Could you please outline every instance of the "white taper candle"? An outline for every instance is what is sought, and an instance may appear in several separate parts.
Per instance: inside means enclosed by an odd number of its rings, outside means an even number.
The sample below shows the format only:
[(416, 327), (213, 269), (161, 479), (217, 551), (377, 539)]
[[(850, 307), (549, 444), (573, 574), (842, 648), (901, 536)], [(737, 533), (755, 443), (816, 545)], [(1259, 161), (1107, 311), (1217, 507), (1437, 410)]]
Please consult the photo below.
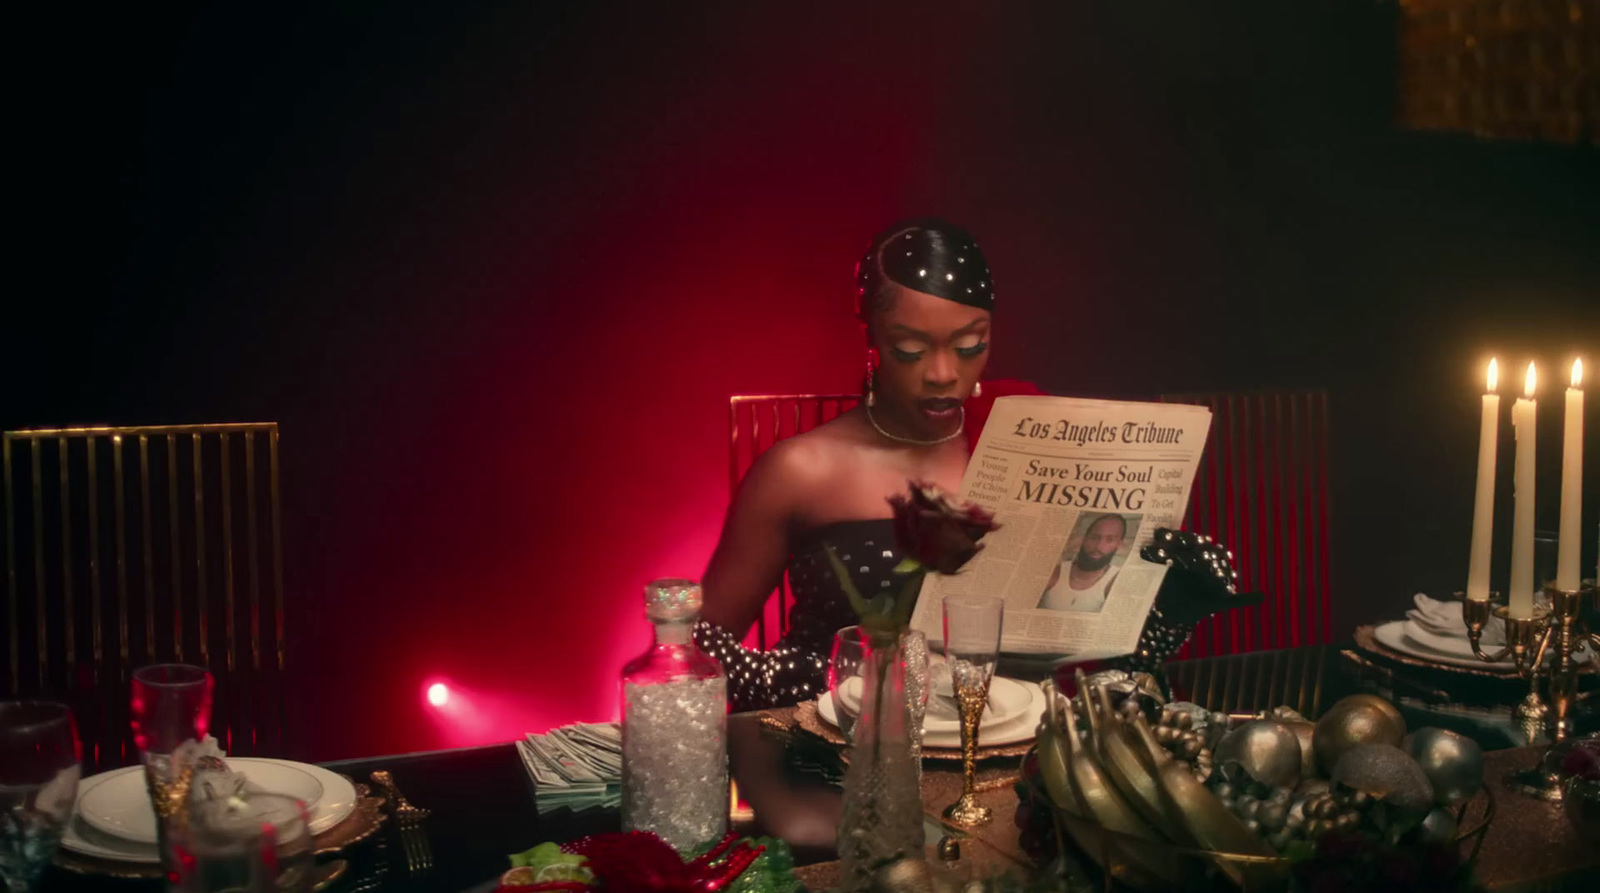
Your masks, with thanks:
[(1507, 588), (1509, 615), (1515, 618), (1531, 618), (1533, 614), (1534, 571), (1534, 533), (1536, 468), (1536, 376), (1534, 364), (1530, 362), (1525, 382), (1525, 397), (1514, 402), (1512, 414), (1516, 442), (1514, 476), (1514, 513), (1510, 575)]
[(1565, 394), (1565, 408), (1559, 533), (1556, 584), (1559, 589), (1571, 591), (1580, 588), (1579, 558), (1581, 553), (1580, 530), (1582, 500), (1583, 428), (1582, 360), (1578, 359), (1573, 362), (1570, 385)]
[(1487, 376), (1487, 393), (1483, 394), (1481, 417), (1477, 475), (1466, 594), (1469, 599), (1483, 601), (1488, 599), (1493, 521), (1494, 490), (1497, 452), (1499, 397), (1495, 392), (1497, 385), (1497, 360), (1490, 359)]

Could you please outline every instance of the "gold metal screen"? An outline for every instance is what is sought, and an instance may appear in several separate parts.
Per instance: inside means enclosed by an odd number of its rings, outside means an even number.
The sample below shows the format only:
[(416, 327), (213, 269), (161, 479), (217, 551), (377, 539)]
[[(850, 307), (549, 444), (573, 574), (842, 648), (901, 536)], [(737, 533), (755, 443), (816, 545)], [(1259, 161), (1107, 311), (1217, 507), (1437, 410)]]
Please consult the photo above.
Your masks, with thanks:
[(181, 426), (36, 429), (5, 432), (0, 447), (4, 497), (5, 602), (0, 689), (8, 697), (42, 696), (67, 700), (76, 711), (89, 770), (125, 764), (134, 757), (127, 727), (128, 676), (141, 665), (181, 661), (209, 667), (218, 683), (210, 730), (229, 753), (282, 753), (285, 721), (283, 687), (286, 653), (278, 427), (275, 422)]

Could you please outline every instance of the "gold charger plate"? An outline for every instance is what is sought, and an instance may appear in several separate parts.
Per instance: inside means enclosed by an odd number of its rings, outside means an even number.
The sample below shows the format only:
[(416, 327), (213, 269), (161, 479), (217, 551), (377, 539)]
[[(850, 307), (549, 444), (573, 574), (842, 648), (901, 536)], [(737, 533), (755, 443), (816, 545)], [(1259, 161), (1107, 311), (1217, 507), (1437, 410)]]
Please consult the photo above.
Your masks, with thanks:
[[(802, 728), (836, 745), (844, 746), (849, 745), (838, 729), (822, 720), (815, 701), (809, 701), (795, 706), (794, 720)], [(1031, 737), (1025, 740), (1005, 745), (983, 746), (980, 739), (978, 760), (1024, 756), (1032, 747), (1035, 740)], [(924, 759), (959, 761), (963, 758), (960, 748), (938, 748), (925, 746), (921, 752)]]
[[(368, 785), (354, 782), (358, 795), (356, 806), (349, 816), (332, 827), (313, 837), (314, 853), (318, 856), (335, 853), (372, 837), (382, 826), (386, 819), (382, 807), (385, 801), (381, 796), (373, 795)], [(126, 879), (158, 879), (164, 877), (164, 868), (159, 864), (133, 863), (104, 859), (75, 852), (58, 846), (54, 859), (55, 866), (75, 873), (97, 875)], [(319, 876), (328, 872), (319, 866)], [(323, 883), (331, 880), (335, 878), (322, 878)], [(337, 873), (342, 874), (344, 869), (339, 869)]]

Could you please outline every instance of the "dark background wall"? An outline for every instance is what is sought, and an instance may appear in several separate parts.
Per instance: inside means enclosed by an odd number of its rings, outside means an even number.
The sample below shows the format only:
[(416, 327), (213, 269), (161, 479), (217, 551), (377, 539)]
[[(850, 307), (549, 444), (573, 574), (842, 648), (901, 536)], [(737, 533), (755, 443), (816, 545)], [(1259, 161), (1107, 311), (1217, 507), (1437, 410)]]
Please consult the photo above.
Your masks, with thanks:
[[(279, 419), (288, 471), (296, 662), (306, 680), (294, 710), (312, 758), (501, 739), (566, 721), (614, 716), (616, 669), (648, 639), (637, 604), (643, 580), (702, 569), (724, 506), (727, 394), (847, 389), (857, 381), (862, 347), (849, 315), (850, 266), (872, 232), (897, 216), (934, 212), (965, 223), (985, 245), (1000, 286), (993, 374), (1034, 379), (1055, 394), (1140, 397), (1178, 390), (1326, 387), (1333, 390), (1337, 616), (1341, 626), (1400, 612), (1412, 591), (1457, 588), (1464, 579), (1481, 369), (1491, 352), (1514, 371), (1536, 358), (1545, 371), (1540, 527), (1555, 528), (1560, 381), (1578, 351), (1600, 377), (1600, 170), (1594, 150), (1409, 133), (1393, 127), (1396, 9), (1386, 2), (958, 4), (913, 16), (880, 4), (527, 4), (423, 10), (349, 2), (302, 14), (121, 9), (18, 28), (29, 77), (13, 126), (12, 193), (22, 197), (4, 327), (0, 425)], [(1600, 479), (1600, 398), (1590, 397), (1585, 567), (1593, 568)], [(446, 720), (423, 709), (420, 688), (437, 678), (467, 693), (472, 712)], [(1499, 575), (1508, 542), (1510, 423), (1503, 428)]]

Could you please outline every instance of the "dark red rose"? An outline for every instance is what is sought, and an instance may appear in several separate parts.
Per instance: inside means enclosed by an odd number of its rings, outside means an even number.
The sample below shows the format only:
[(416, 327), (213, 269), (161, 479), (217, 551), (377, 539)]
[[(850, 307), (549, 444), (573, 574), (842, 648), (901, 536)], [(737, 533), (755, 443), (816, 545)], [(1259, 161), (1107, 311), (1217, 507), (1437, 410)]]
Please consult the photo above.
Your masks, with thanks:
[(896, 545), (903, 556), (914, 560), (927, 570), (945, 574), (954, 574), (981, 550), (980, 539), (997, 528), (991, 513), (976, 505), (958, 503), (934, 485), (912, 481), (908, 495), (897, 495), (888, 498), (893, 510)]

